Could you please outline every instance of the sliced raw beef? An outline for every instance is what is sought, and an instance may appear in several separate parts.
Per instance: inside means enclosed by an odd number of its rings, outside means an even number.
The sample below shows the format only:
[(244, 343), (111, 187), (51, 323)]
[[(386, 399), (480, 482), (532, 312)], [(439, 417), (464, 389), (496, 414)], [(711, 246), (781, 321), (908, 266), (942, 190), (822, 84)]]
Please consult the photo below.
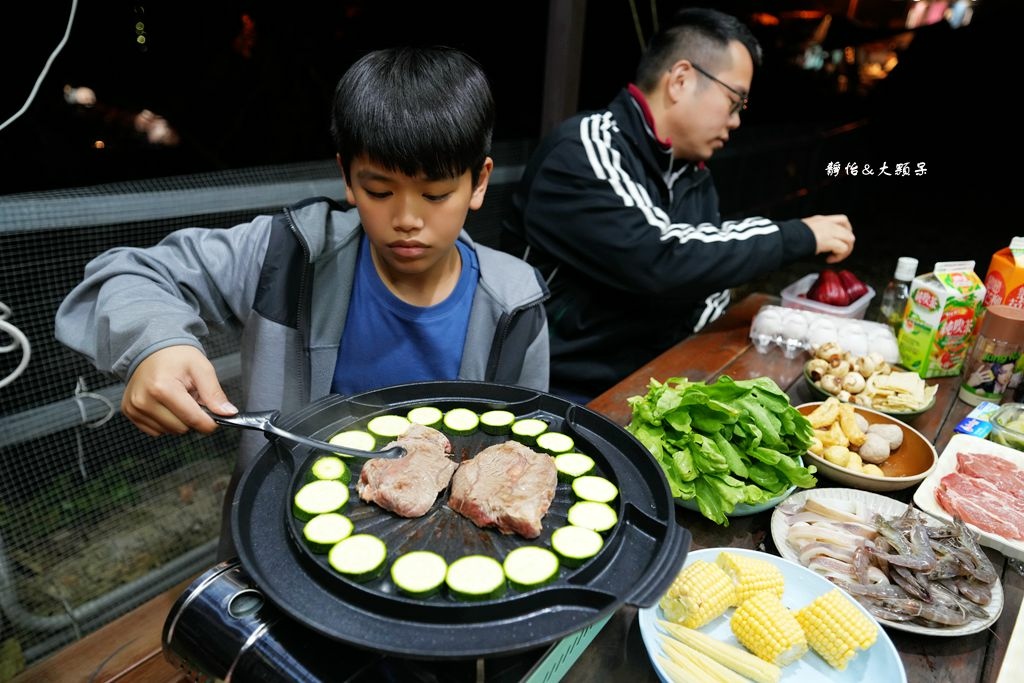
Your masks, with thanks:
[(949, 513), (958, 516), (982, 530), (1015, 540), (1024, 539), (1024, 512), (1018, 510), (1006, 493), (997, 489), (988, 482), (957, 472), (952, 472), (941, 479), (935, 493), (938, 503)]
[(451, 494), (448, 503), (449, 507), (481, 527), (495, 526), (504, 534), (517, 533), (526, 538), (535, 538), (540, 535), (542, 528), (541, 521), (552, 501), (557, 483), (557, 473), (551, 457), (536, 452), (516, 441), (510, 441), (485, 448), (472, 459), (463, 462), (453, 478)]
[(445, 435), (434, 429), (413, 423), (395, 442), (387, 445), (401, 445), (407, 450), (406, 455), (396, 459), (376, 458), (368, 460), (363, 466), (356, 488), (361, 499), (378, 505), (402, 517), (419, 517), (429, 511), (439, 492), (446, 488), (458, 465), (446, 455), (451, 451), (451, 444)]

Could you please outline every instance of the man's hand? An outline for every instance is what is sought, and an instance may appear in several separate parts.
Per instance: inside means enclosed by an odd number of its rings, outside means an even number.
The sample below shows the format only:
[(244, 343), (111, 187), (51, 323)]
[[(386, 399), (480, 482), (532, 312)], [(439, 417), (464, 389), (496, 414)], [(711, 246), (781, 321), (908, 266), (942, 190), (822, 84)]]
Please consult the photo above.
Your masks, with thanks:
[(200, 403), (219, 415), (232, 415), (239, 412), (228, 400), (217, 379), (214, 367), (199, 349), (186, 345), (167, 347), (152, 354), (140, 363), (128, 382), (122, 401), (122, 413), (145, 433), (154, 436), (170, 433), (181, 434), (193, 429), (208, 434), (216, 429), (216, 422), (200, 408)]
[(816, 241), (816, 254), (828, 253), (826, 262), (831, 264), (842, 261), (852, 252), (855, 240), (852, 226), (847, 216), (842, 214), (834, 215), (819, 215), (803, 218), (803, 222), (812, 230)]

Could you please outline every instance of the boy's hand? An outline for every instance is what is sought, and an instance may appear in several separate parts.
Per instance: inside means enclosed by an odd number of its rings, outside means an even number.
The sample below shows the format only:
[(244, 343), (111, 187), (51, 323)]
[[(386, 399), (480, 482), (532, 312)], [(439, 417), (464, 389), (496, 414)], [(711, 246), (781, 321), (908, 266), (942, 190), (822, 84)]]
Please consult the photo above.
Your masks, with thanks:
[(855, 240), (852, 226), (847, 216), (842, 214), (834, 215), (817, 215), (801, 219), (813, 232), (816, 242), (816, 254), (829, 253), (825, 261), (830, 264), (842, 261), (852, 252)]
[(217, 379), (214, 367), (200, 350), (187, 344), (165, 348), (152, 354), (139, 364), (127, 383), (122, 402), (122, 413), (145, 433), (154, 436), (170, 433), (181, 434), (193, 429), (208, 434), (216, 429), (216, 423), (203, 410), (200, 404), (205, 405), (212, 412), (227, 416), (239, 411), (229, 402)]

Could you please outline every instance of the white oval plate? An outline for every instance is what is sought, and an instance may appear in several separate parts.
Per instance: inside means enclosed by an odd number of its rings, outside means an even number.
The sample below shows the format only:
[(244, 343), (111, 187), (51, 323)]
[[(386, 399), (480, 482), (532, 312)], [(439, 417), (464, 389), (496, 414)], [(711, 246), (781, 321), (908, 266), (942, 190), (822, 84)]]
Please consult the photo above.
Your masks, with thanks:
[[(801, 506), (810, 495), (823, 501), (834, 500), (844, 503), (859, 504), (865, 508), (889, 517), (901, 515), (906, 509), (907, 505), (892, 498), (863, 490), (842, 488), (827, 488), (802, 491), (792, 496), (787, 503)], [(992, 589), (992, 597), (990, 602), (984, 609), (989, 617), (985, 619), (973, 619), (962, 626), (938, 627), (930, 627), (907, 622), (899, 622), (876, 618), (878, 622), (889, 628), (922, 634), (951, 637), (969, 634), (981, 631), (992, 625), (998, 618), (1003, 608), (1004, 598), (1001, 581), (997, 580)], [(787, 541), (788, 529), (783, 513), (776, 509), (771, 518), (771, 534), (779, 553), (788, 560), (800, 564), (799, 556)]]
[[(885, 631), (879, 628), (877, 641), (869, 649), (857, 653), (844, 671), (837, 671), (810, 649), (801, 659), (783, 668), (781, 681), (831, 683), (872, 681), (872, 683), (901, 683), (907, 681), (905, 669), (897, 651)], [(684, 567), (700, 559), (713, 563), (720, 552), (725, 551), (759, 558), (771, 562), (780, 568), (785, 580), (784, 605), (791, 609), (800, 609), (817, 597), (836, 588), (828, 580), (797, 564), (774, 555), (746, 549), (728, 547), (706, 549), (688, 552)], [(661, 608), (656, 606), (639, 610), (639, 623), (642, 638), (650, 659), (661, 681), (668, 683), (672, 680), (664, 670), (657, 656), (665, 654), (660, 641), (661, 630), (656, 621), (664, 618)], [(730, 645), (742, 648), (731, 631), (729, 622), (733, 608), (699, 630)], [(854, 605), (866, 615), (864, 608), (851, 600)]]

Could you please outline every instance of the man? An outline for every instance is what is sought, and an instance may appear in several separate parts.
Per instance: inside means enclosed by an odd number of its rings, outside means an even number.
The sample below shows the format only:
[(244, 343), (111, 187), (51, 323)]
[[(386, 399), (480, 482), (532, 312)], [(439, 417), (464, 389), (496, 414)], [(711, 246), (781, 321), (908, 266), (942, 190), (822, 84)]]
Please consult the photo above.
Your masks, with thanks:
[(707, 8), (680, 11), (666, 29), (654, 37), (638, 66), (635, 83), (622, 90), (606, 110), (577, 115), (565, 122), (543, 142), (530, 161), (513, 201), (517, 214), (505, 224), (506, 249), (525, 245), (525, 257), (544, 271), (552, 294), (546, 307), (551, 338), (551, 391), (584, 403), (666, 349), (719, 316), (729, 303), (729, 288), (812, 254), (827, 254), (827, 263), (839, 262), (851, 253), (855, 237), (845, 215), (818, 216), (780, 222), (760, 217), (722, 222), (715, 185), (704, 162), (726, 143), (732, 130), (738, 128), (761, 49), (747, 27), (733, 17)]

